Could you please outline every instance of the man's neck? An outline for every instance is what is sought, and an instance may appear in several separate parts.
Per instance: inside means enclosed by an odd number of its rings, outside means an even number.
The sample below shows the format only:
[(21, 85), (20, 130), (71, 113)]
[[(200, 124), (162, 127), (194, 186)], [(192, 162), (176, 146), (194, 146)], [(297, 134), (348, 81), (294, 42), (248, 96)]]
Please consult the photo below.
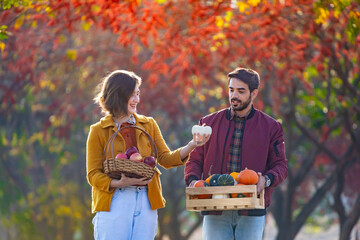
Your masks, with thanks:
[(250, 113), (252, 108), (252, 105), (249, 105), (249, 107), (243, 110), (239, 111), (234, 111), (234, 114), (238, 117), (242, 118), (246, 118)]

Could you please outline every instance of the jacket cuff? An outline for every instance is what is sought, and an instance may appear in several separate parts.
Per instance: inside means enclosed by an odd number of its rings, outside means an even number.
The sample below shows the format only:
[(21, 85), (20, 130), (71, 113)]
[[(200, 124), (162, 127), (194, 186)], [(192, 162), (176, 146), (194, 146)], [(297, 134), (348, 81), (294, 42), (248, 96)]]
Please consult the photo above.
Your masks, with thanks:
[(271, 173), (266, 173), (268, 174), (264, 174), (268, 176), (271, 182), (270, 186), (273, 185), (274, 179), (275, 178), (273, 174)]
[(188, 177), (190, 178), (187, 179), (187, 185), (188, 187), (190, 183), (194, 180), (198, 180), (198, 178), (196, 176), (192, 175)]

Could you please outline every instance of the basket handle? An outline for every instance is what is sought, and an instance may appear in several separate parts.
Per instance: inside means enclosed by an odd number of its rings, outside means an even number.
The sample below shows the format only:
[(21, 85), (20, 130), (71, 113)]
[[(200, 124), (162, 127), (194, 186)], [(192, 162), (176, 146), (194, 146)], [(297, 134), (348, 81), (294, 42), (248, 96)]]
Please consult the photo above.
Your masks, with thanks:
[(114, 158), (114, 154), (113, 147), (115, 139), (117, 135), (122, 129), (129, 128), (133, 128), (137, 129), (141, 131), (146, 135), (148, 139), (151, 144), (151, 155), (154, 154), (155, 160), (157, 163), (158, 153), (157, 148), (155, 143), (154, 141), (148, 133), (143, 129), (134, 125), (128, 125), (130, 126), (126, 126), (119, 129), (110, 137), (105, 146), (103, 156), (104, 156), (104, 160), (107, 159), (108, 159), (110, 149), (111, 151), (111, 157)]

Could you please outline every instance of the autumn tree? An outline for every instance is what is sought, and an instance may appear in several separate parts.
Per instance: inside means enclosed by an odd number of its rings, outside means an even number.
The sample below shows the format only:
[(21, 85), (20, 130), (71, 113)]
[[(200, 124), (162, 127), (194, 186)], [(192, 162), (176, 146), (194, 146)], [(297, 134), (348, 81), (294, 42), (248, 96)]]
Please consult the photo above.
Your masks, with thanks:
[[(68, 210), (89, 199), (83, 166), (83, 143), (90, 123), (98, 119), (99, 113), (91, 102), (92, 91), (99, 80), (107, 72), (120, 67), (133, 70), (144, 78), (144, 89), (152, 89), (142, 94), (141, 113), (158, 114), (159, 124), (172, 146), (177, 147), (190, 138), (182, 131), (191, 127), (201, 116), (227, 106), (226, 73), (240, 65), (257, 69), (261, 74), (261, 96), (255, 106), (280, 119), (285, 127), (289, 175), (287, 182), (276, 190), (271, 209), (278, 226), (278, 239), (292, 239), (325, 199), (340, 218), (340, 239), (348, 239), (353, 227), (359, 219), (359, 194), (353, 177), (359, 167), (359, 42), (359, 1), (325, 1), (305, 0), (273, 1), (202, 1), (198, 0), (168, 1), (90, 1), (68, 0), (64, 1), (35, 1), (31, 4), (0, 11), (0, 22), (11, 35), (2, 39), (0, 95), (1, 148), (2, 182), (11, 182), (0, 189), (11, 193), (4, 198), (7, 205), (2, 205), (2, 212), (11, 213), (10, 206), (27, 213), (44, 237), (60, 234), (49, 215), (63, 214), (62, 225), (70, 236), (76, 232), (71, 223), (84, 224), (82, 236), (88, 236), (90, 227), (84, 222), (71, 218)], [(159, 218), (160, 236), (166, 233), (167, 229), (179, 225), (184, 207), (176, 201), (182, 193), (172, 189), (183, 189), (181, 171), (176, 170), (176, 177), (163, 174), (164, 192), (168, 197), (169, 213), (165, 208), (161, 213), (164, 217)], [(56, 189), (64, 183), (60, 175), (71, 179), (62, 191)], [(31, 211), (19, 203), (25, 199), (30, 202)], [(172, 238), (185, 237), (175, 228)], [(45, 224), (52, 227), (49, 233), (40, 228)], [(68, 196), (73, 194), (80, 201), (69, 200)], [(81, 209), (79, 215), (88, 217), (85, 209)], [(59, 210), (54, 199), (62, 199)], [(48, 215), (38, 217), (45, 209)], [(194, 225), (199, 226), (199, 217)], [(10, 201), (18, 203), (15, 207)], [(18, 149), (30, 149), (25, 152)]]

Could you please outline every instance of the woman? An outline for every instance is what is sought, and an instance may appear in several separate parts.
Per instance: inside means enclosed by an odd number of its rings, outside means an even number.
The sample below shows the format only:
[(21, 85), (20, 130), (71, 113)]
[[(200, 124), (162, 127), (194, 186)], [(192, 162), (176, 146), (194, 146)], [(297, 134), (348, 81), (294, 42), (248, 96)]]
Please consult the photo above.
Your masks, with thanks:
[[(93, 221), (95, 239), (154, 239), (157, 228), (157, 209), (165, 207), (165, 201), (161, 194), (160, 172), (157, 168), (152, 179), (138, 178), (129, 178), (122, 174), (121, 179), (112, 179), (103, 172), (103, 153), (106, 142), (118, 129), (125, 126), (134, 125), (145, 130), (153, 139), (158, 151), (158, 163), (165, 168), (175, 167), (184, 165), (188, 158), (189, 153), (198, 146), (204, 145), (211, 135), (204, 136), (200, 142), (191, 141), (185, 146), (174, 151), (170, 151), (165, 142), (158, 126), (153, 118), (137, 114), (136, 108), (140, 100), (140, 92), (141, 78), (132, 72), (122, 70), (118, 70), (109, 74), (102, 82), (100, 91), (94, 100), (106, 115), (97, 123), (91, 126), (87, 142), (87, 179), (92, 188), (92, 213), (96, 213)], [(114, 141), (114, 156), (132, 146), (136, 146), (143, 157), (151, 155), (151, 146), (146, 135), (130, 127), (121, 130)]]

